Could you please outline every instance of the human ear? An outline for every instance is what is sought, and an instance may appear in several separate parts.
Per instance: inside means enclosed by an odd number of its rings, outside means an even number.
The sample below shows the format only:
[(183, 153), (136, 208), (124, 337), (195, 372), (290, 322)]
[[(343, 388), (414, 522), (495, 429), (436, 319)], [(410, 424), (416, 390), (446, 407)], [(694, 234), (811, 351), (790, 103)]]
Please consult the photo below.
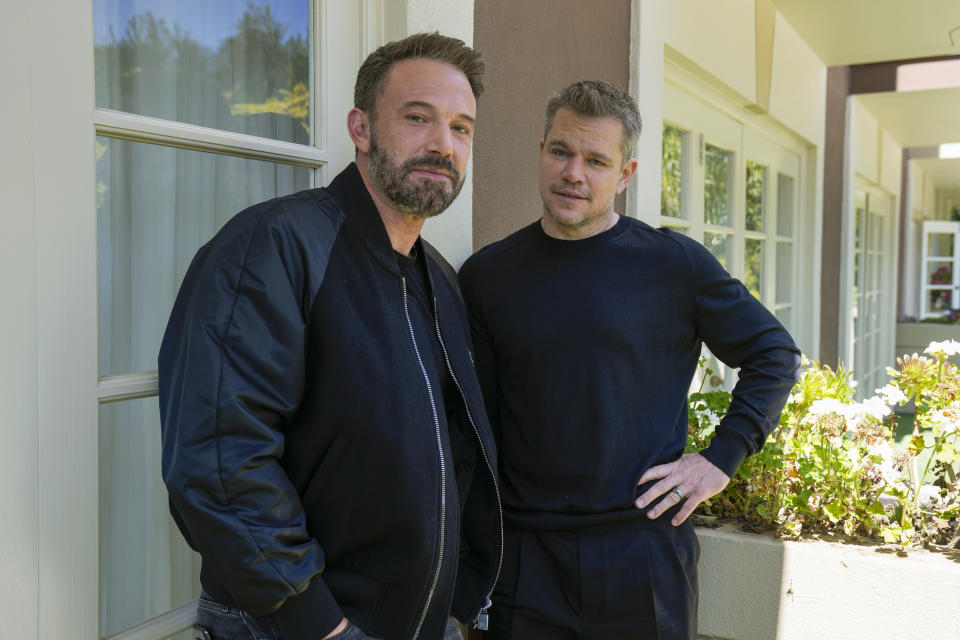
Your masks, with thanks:
[(628, 162), (625, 163), (621, 170), (617, 185), (617, 194), (622, 193), (625, 188), (636, 171), (638, 167), (638, 162), (635, 158), (631, 158)]
[(368, 153), (370, 148), (370, 125), (367, 113), (358, 108), (354, 108), (349, 111), (347, 121), (349, 135), (359, 153)]

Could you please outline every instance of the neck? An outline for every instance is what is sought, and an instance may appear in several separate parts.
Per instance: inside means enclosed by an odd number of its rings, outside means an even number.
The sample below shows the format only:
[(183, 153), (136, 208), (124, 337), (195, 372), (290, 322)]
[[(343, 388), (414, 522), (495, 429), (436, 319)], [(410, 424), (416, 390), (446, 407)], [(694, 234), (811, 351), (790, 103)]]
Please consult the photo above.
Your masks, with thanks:
[(615, 227), (621, 216), (612, 209), (605, 215), (585, 222), (579, 225), (565, 225), (556, 221), (545, 206), (544, 213), (541, 219), (541, 226), (544, 232), (550, 237), (563, 240), (581, 240), (601, 233)]
[(387, 232), (393, 249), (401, 254), (409, 256), (425, 221), (423, 218), (401, 211), (386, 198), (370, 181), (367, 160), (366, 156), (360, 154), (355, 161), (363, 182), (375, 205)]

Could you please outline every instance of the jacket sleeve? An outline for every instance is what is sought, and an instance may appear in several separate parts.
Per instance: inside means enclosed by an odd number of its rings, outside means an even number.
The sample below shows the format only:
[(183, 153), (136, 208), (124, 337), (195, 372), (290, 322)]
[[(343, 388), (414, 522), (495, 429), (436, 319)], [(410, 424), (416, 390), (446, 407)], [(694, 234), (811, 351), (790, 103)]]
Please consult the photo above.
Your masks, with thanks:
[(306, 265), (306, 241), (285, 224), (261, 211), (248, 210), (237, 217), (195, 256), (178, 296), (159, 352), (159, 387), (162, 433), (162, 472), (176, 518), (191, 545), (202, 554), (205, 566), (232, 597), (236, 606), (258, 615), (271, 614), (287, 640), (321, 637), (339, 623), (344, 615), (320, 575), (324, 566), (324, 552), (308, 532), (300, 497), (279, 462), (284, 450), (284, 430), (298, 409), (305, 383), (306, 321), (312, 285)]
[(728, 274), (710, 252), (698, 243), (687, 241), (685, 245), (691, 262), (698, 334), (713, 354), (730, 367), (739, 369), (730, 407), (718, 426), (709, 446), (701, 454), (731, 478), (742, 460), (758, 451), (779, 421), (779, 416), (799, 373), (800, 353), (789, 333), (780, 323), (739, 281)]

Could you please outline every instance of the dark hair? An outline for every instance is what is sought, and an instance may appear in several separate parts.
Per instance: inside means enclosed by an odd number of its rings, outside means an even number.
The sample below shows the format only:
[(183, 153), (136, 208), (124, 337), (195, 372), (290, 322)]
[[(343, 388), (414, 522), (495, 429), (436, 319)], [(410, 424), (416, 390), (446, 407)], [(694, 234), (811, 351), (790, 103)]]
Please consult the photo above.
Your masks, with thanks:
[(593, 117), (613, 117), (619, 120), (622, 126), (621, 150), (623, 163), (633, 156), (634, 148), (641, 129), (641, 119), (635, 102), (629, 95), (613, 84), (602, 80), (584, 80), (569, 85), (553, 95), (547, 103), (544, 135), (545, 139), (550, 129), (557, 110), (562, 107), (568, 109), (578, 115)]
[(392, 65), (401, 60), (416, 58), (426, 58), (448, 63), (462, 71), (468, 80), (475, 98), (479, 98), (483, 91), (482, 77), (485, 67), (478, 52), (467, 46), (462, 40), (434, 33), (416, 33), (403, 39), (385, 44), (370, 54), (362, 64), (357, 75), (354, 94), (354, 106), (368, 113), (372, 117), (377, 98), (382, 91), (385, 80)]

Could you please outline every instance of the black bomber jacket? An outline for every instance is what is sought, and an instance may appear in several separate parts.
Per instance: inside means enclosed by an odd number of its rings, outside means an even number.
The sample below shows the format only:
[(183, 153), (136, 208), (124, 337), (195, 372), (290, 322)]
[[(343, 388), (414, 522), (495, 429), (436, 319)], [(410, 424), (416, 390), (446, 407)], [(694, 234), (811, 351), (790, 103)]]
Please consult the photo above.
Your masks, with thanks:
[[(373, 637), (396, 640), (434, 635), (421, 629), (429, 602), (448, 601), (431, 592), (441, 547), (440, 450), (427, 387), (416, 356), (413, 333), (405, 320), (405, 289), (387, 233), (353, 163), (325, 189), (313, 189), (256, 205), (235, 216), (193, 259), (174, 306), (159, 353), (159, 389), (162, 432), (162, 474), (170, 495), (171, 511), (188, 543), (202, 555), (201, 585), (216, 599), (258, 615), (270, 615), (286, 640), (323, 637), (346, 615)], [(469, 348), (469, 326), (453, 270), (424, 242), (434, 302), (435, 325), (462, 402), (446, 409), (461, 505), (461, 547), (452, 613), (463, 622), (475, 622), (486, 607), (502, 561), (502, 520), (493, 442)]]

